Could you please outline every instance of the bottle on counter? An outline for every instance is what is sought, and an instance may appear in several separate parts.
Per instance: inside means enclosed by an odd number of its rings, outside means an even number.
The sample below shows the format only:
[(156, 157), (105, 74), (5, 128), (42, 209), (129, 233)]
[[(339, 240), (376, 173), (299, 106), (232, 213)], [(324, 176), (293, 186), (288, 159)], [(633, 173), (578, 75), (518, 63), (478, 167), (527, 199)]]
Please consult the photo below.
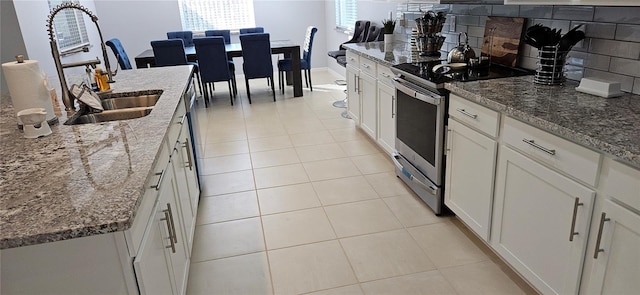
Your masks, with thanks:
[(103, 72), (101, 68), (96, 68), (95, 71), (94, 78), (96, 82), (98, 90), (99, 91), (101, 92), (106, 91), (110, 89), (110, 86), (108, 82), (108, 78), (107, 74)]

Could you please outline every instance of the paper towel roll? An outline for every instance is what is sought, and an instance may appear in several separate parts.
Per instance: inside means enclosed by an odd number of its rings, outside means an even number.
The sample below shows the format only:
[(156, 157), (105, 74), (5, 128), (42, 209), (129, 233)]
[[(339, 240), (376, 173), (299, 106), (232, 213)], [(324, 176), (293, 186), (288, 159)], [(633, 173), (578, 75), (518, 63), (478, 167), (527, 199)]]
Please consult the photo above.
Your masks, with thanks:
[[(40, 70), (38, 61), (34, 60), (25, 60), (23, 63), (13, 62), (2, 63), (2, 67), (9, 91), (14, 109), (16, 113), (22, 110), (32, 108), (44, 108), (47, 113), (47, 121), (57, 119), (54, 112), (49, 90), (46, 85), (46, 75)], [(18, 117), (18, 122), (21, 126), (23, 124)]]

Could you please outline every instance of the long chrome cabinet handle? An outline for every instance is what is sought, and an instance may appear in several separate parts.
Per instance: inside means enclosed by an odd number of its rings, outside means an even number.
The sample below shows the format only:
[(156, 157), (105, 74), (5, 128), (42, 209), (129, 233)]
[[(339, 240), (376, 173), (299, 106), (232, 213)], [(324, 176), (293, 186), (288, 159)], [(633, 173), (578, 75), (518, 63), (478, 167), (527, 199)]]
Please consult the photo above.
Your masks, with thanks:
[(184, 122), (186, 118), (187, 120), (187, 116), (186, 114), (182, 116), (181, 119), (180, 123), (178, 124), (183, 125), (184, 125)]
[(169, 238), (170, 244), (169, 246), (165, 246), (165, 248), (170, 248), (172, 249), (172, 253), (176, 253), (175, 247), (175, 243), (173, 239), (172, 226), (171, 228), (170, 220), (169, 211), (168, 209), (164, 209), (163, 212), (165, 216), (166, 217), (159, 219), (162, 221), (166, 221), (167, 227), (167, 229), (169, 233)]
[(606, 218), (606, 214), (607, 213), (603, 212), (602, 213), (599, 225), (599, 231), (598, 231), (596, 243), (595, 248), (594, 259), (598, 259), (599, 254), (600, 252), (604, 252), (605, 250), (600, 248), (601, 241), (604, 224), (605, 222), (610, 221), (610, 218)]
[(478, 114), (472, 114), (468, 112), (464, 109), (461, 109), (460, 108), (456, 109), (456, 110), (464, 115), (469, 117), (473, 119), (477, 119)]
[(192, 167), (193, 166), (192, 161), (191, 151), (189, 147), (190, 146), (188, 137), (183, 144), (182, 147), (186, 149), (187, 153), (187, 157), (188, 157), (187, 161), (189, 170), (193, 170)]
[(392, 114), (391, 118), (395, 118), (395, 96), (392, 96)]
[(175, 225), (171, 208), (170, 203), (167, 203), (167, 208), (170, 220), (171, 226), (173, 230), (173, 234), (172, 236), (174, 243), (177, 243), (177, 236), (176, 232)]
[(523, 140), (522, 141), (526, 143), (551, 155), (555, 155), (556, 151), (555, 149), (549, 149), (542, 146), (536, 143), (535, 142), (533, 139), (529, 140), (530, 139), (523, 138)]
[(158, 179), (156, 184), (151, 186), (151, 188), (155, 188), (153, 189), (158, 190), (160, 189), (161, 182), (162, 184), (162, 178), (163, 180), (165, 170), (160, 171), (162, 172), (156, 172), (155, 175), (160, 175), (160, 177)]
[(573, 238), (574, 236), (580, 234), (577, 232), (575, 232), (575, 226), (577, 215), (578, 207), (584, 205), (584, 203), (580, 203), (579, 200), (579, 198), (576, 198), (574, 204), (572, 220), (571, 226), (571, 230), (570, 234), (569, 241), (573, 241)]

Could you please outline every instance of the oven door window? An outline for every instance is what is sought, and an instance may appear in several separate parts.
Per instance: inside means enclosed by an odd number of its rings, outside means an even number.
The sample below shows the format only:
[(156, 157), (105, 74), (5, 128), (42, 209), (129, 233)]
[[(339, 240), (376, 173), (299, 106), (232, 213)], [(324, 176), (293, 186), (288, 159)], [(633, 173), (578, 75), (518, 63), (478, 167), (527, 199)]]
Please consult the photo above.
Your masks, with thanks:
[(397, 91), (397, 115), (396, 119), (397, 129), (397, 138), (435, 167), (437, 122), (438, 116), (437, 117), (438, 106), (423, 101), (410, 96), (400, 91)]

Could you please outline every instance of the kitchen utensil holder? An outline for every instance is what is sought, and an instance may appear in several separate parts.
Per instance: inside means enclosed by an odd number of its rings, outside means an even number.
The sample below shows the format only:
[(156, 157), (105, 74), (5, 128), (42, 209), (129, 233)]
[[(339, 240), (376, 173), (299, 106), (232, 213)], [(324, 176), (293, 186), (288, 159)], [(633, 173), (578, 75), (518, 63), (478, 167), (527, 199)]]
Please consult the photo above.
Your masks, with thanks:
[(565, 51), (559, 50), (559, 46), (555, 45), (553, 46), (544, 46), (539, 49), (537, 69), (534, 78), (534, 83), (545, 85), (561, 85), (565, 82), (564, 71), (564, 66), (566, 62), (566, 58), (569, 51)]

